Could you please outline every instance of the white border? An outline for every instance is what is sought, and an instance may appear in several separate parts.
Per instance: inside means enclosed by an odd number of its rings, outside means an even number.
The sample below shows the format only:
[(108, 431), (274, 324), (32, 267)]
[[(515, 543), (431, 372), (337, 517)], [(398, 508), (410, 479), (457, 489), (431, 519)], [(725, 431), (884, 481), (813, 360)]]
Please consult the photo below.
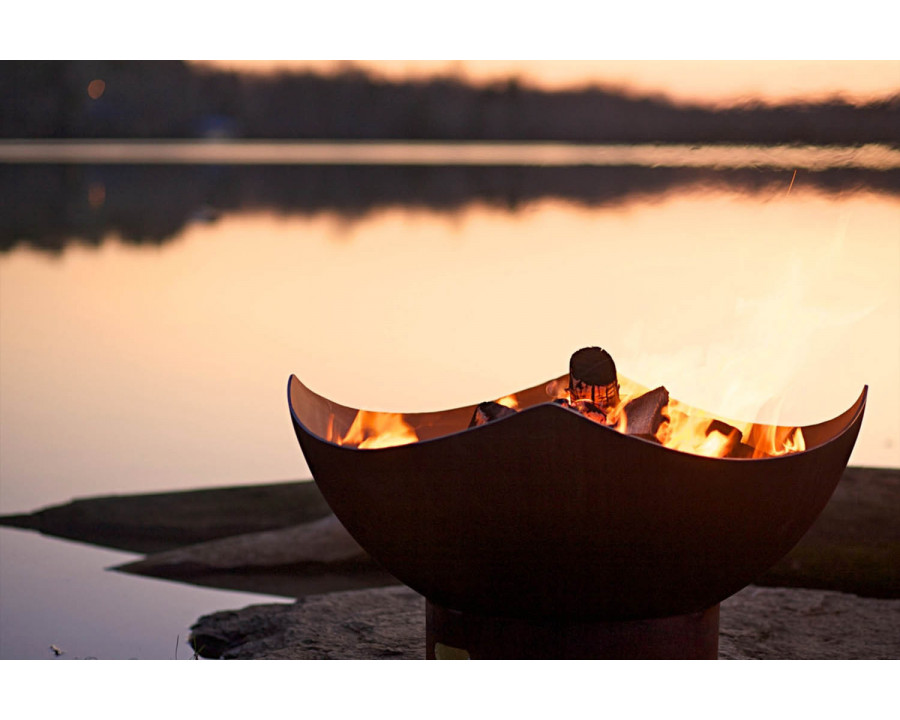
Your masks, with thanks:
[(898, 5), (875, 0), (857, 0), (851, 6), (786, 2), (777, 0), (725, 4), (708, 0), (685, 0), (681, 2), (579, 3), (568, 1), (543, 4), (462, 0), (441, 4), (391, 0), (380, 2), (287, 3), (264, 0), (230, 5), (164, 0), (150, 4), (89, 0), (79, 3), (20, 3), (4, 10), (3, 59), (202, 59), (206, 58), (403, 59), (487, 59), (518, 58), (575, 59), (898, 59), (896, 28), (900, 26)]

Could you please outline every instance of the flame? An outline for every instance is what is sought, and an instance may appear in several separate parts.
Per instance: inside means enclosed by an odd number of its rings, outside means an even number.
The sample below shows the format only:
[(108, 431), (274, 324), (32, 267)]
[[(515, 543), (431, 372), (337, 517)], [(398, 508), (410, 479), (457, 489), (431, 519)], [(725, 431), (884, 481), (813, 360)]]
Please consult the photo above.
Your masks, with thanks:
[[(662, 413), (663, 420), (654, 437), (664, 447), (688, 453), (710, 457), (761, 458), (805, 451), (806, 445), (801, 428), (728, 421), (670, 398)], [(326, 437), (334, 443), (363, 449), (376, 449), (413, 443), (419, 440), (415, 430), (407, 423), (403, 414), (359, 410), (345, 435), (341, 436), (335, 431), (333, 415), (329, 418)], [(568, 400), (569, 406), (595, 421), (624, 433), (628, 432), (628, 419), (624, 409), (628, 402), (648, 392), (648, 388), (619, 376), (619, 403), (614, 407), (599, 410), (592, 404), (572, 400), (567, 392), (565, 379), (553, 381), (545, 387), (548, 398)], [(494, 402), (516, 410), (520, 410), (520, 401), (514, 393), (500, 398)]]
[(568, 391), (567, 387), (568, 383), (568, 378), (559, 378), (549, 382), (545, 387), (546, 394), (551, 400), (560, 399), (568, 399)]
[[(353, 422), (345, 435), (333, 439), (337, 444), (353, 446), (363, 449), (376, 449), (413, 443), (418, 441), (418, 437), (414, 429), (407, 424), (402, 414), (373, 412), (360, 410), (355, 417)], [(333, 415), (329, 422), (329, 434), (333, 433)]]
[[(801, 428), (725, 421), (713, 415), (670, 398), (668, 403), (662, 410), (663, 420), (654, 437), (665, 447), (683, 452), (710, 457), (723, 457), (761, 458), (803, 451), (807, 449)], [(620, 376), (619, 381), (619, 403), (614, 407), (606, 409), (604, 415), (584, 410), (582, 402), (569, 400), (570, 406), (595, 421), (613, 428), (622, 433), (628, 433), (627, 415), (623, 410), (629, 401), (647, 393), (647, 388)], [(559, 390), (552, 382), (546, 389), (552, 397)]]
[(697, 449), (697, 454), (712, 457), (725, 457), (730, 453), (734, 446), (734, 435), (730, 433), (726, 434), (716, 430), (707, 434), (706, 439)]
[(802, 451), (806, 449), (805, 439), (800, 428), (769, 425), (754, 424), (750, 430), (748, 444), (754, 447), (753, 458), (785, 454)]
[(662, 424), (657, 433), (657, 439), (665, 446), (679, 451), (711, 457), (725, 457), (739, 444), (746, 430), (747, 423), (732, 424), (733, 431), (727, 434), (719, 430), (710, 430), (710, 426), (717, 418), (710, 414), (683, 404), (671, 398), (664, 412), (668, 420)]
[[(623, 411), (624, 406), (631, 400), (647, 392), (648, 388), (620, 376), (619, 381), (619, 403), (615, 406), (605, 410), (605, 419), (600, 421), (596, 413), (581, 412), (604, 424), (610, 426), (623, 433), (627, 432), (627, 417)], [(581, 409), (583, 402), (579, 400), (572, 401), (569, 397), (569, 403), (577, 409)]]

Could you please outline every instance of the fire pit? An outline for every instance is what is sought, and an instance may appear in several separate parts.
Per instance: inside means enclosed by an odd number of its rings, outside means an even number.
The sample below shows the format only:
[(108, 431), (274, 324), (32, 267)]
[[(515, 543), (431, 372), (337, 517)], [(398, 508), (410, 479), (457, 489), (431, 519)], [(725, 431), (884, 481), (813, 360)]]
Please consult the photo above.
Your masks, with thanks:
[[(717, 657), (719, 604), (774, 564), (800, 540), (828, 501), (846, 465), (860, 429), (867, 389), (848, 411), (828, 422), (797, 428), (731, 423), (671, 400), (663, 388), (649, 391), (615, 374), (615, 366), (573, 354), (569, 374), (492, 402), (437, 412), (400, 414), (361, 411), (334, 403), (311, 391), (292, 375), (287, 393), (296, 435), (315, 480), (336, 516), (378, 563), (427, 599), (427, 657)], [(693, 445), (681, 437), (690, 425), (695, 428)]]

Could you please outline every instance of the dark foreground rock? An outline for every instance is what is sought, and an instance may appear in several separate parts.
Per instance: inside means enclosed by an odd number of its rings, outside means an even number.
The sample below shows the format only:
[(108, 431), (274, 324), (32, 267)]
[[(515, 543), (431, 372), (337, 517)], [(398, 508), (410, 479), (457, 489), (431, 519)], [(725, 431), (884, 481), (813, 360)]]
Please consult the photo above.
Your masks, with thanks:
[(722, 603), (720, 622), (720, 659), (900, 659), (900, 600), (876, 599), (829, 591), (750, 586)]
[(396, 585), (399, 581), (379, 567), (350, 535), (334, 515), (330, 515), (299, 525), (256, 533), (247, 533), (154, 554), (140, 560), (115, 567), (117, 571), (185, 581), (191, 583), (261, 593), (299, 597), (314, 594)]
[(202, 617), (192, 628), (191, 643), (197, 653), (204, 657), (236, 659), (424, 659), (425, 603), (423, 597), (403, 586), (310, 596), (291, 604), (256, 605), (235, 611), (225, 611)]
[[(256, 605), (235, 611), (224, 611), (200, 618), (192, 629), (192, 646), (203, 657), (233, 659), (425, 659), (425, 601), (420, 595), (403, 586), (306, 597), (293, 604)], [(837, 592), (750, 586), (721, 604), (719, 659), (900, 659), (900, 600), (870, 599)]]
[(312, 571), (316, 566), (369, 568), (376, 566), (333, 514), (307, 523), (263, 532), (242, 534), (153, 554), (144, 559), (119, 566), (114, 569), (140, 574), (169, 577), (227, 570), (265, 569), (291, 566), (298, 569), (308, 565)]

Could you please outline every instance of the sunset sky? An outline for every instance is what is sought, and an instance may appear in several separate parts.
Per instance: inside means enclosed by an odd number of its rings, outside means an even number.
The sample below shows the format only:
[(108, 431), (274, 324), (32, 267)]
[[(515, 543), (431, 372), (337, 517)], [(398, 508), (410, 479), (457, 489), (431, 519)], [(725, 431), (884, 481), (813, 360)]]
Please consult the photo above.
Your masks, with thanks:
[(648, 60), (361, 60), (352, 62), (331, 60), (217, 61), (216, 66), (254, 72), (271, 72), (279, 70), (310, 70), (320, 72), (334, 72), (351, 65), (390, 79), (416, 78), (453, 74), (479, 83), (516, 76), (529, 84), (552, 89), (598, 84), (628, 89), (639, 94), (663, 94), (680, 101), (726, 103), (758, 99), (774, 102), (797, 99), (819, 100), (836, 96), (859, 102), (900, 94), (900, 60), (870, 61), (836, 60), (806, 61), (750, 60), (676, 60), (672, 61)]

